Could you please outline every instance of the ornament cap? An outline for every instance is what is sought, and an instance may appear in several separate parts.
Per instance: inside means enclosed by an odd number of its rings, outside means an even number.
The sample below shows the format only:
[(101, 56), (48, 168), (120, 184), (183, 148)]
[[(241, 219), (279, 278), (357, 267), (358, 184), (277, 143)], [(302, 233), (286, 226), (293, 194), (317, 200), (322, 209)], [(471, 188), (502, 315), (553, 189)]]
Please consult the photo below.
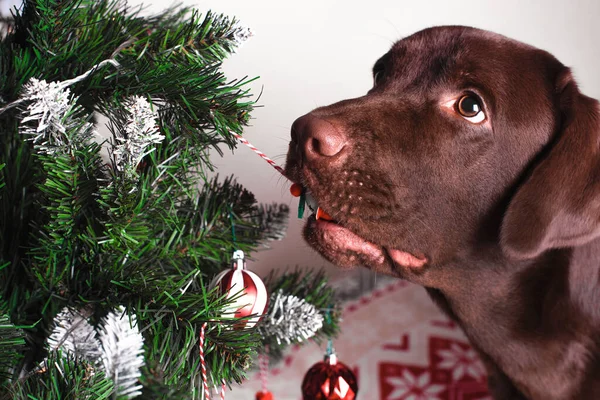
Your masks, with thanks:
[(245, 256), (243, 251), (241, 250), (235, 250), (233, 254), (232, 260), (233, 268), (239, 270), (244, 270), (245, 268)]
[(318, 207), (318, 203), (317, 202), (310, 192), (306, 192), (305, 195), (306, 200), (306, 205), (312, 212), (316, 212)]
[(333, 352), (334, 353), (326, 354), (324, 357), (324, 362), (328, 364), (329, 365), (336, 365), (337, 363), (337, 355)]

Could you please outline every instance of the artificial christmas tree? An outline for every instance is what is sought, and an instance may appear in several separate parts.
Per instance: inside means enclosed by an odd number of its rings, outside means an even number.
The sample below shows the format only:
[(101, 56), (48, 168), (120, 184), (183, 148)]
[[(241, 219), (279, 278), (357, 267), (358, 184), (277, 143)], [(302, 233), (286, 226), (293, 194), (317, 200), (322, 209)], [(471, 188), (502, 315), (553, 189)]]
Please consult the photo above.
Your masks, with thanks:
[[(328, 322), (304, 323), (286, 339), (275, 326), (261, 332), (259, 327), (235, 329), (254, 316), (230, 317), (235, 297), (210, 288), (209, 283), (229, 262), (235, 250), (250, 254), (262, 241), (280, 238), (287, 207), (280, 205), (257, 206), (253, 196), (232, 178), (221, 180), (215, 177), (209, 155), (224, 144), (233, 149), (253, 106), (243, 80), (228, 81), (220, 71), (221, 63), (249, 33), (232, 18), (180, 8), (171, 9), (159, 16), (145, 17), (123, 3), (110, 0), (27, 0), (5, 28), (0, 47), (0, 384), (4, 398), (68, 399), (137, 398), (193, 399), (203, 397), (200, 348), (207, 368), (208, 385), (241, 382), (257, 351), (267, 343), (276, 355), (287, 343), (295, 343), (312, 334), (328, 336), (336, 331), (337, 315)], [(322, 274), (295, 272), (266, 279), (267, 289), (298, 310), (309, 310), (318, 321), (320, 309), (331, 313), (332, 294)], [(99, 114), (108, 120), (109, 140), (104, 140), (96, 134)], [(301, 298), (314, 307), (296, 307)]]

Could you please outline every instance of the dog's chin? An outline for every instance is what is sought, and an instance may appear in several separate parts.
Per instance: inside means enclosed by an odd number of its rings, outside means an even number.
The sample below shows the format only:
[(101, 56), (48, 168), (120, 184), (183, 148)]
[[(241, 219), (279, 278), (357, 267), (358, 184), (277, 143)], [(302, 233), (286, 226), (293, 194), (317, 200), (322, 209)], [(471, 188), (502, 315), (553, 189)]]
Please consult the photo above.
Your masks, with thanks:
[(382, 273), (397, 275), (397, 266), (409, 268), (422, 268), (427, 262), (426, 256), (418, 256), (396, 249), (386, 248), (363, 238), (346, 228), (332, 221), (316, 220), (314, 213), (309, 218), (304, 228), (304, 236), (307, 242), (328, 260), (339, 267), (348, 268), (359, 266), (364, 266)]

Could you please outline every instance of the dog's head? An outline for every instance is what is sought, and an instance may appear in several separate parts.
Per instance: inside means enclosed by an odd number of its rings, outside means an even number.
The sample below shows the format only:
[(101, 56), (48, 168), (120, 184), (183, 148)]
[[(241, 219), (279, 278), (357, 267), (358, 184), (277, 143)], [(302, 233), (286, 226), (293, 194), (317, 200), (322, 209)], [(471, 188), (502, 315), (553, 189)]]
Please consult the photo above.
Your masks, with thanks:
[(466, 27), (436, 27), (419, 32), (398, 42), (374, 64), (374, 86), (365, 96), (318, 108), (294, 122), (285, 172), (292, 181), (302, 183), (335, 221), (331, 222), (310, 218), (304, 230), (307, 241), (330, 261), (341, 266), (362, 264), (379, 271), (405, 276), (455, 260), (484, 246), (500, 246), (507, 257), (532, 258), (550, 248), (579, 244), (598, 236), (600, 214), (599, 123), (597, 101), (581, 95), (568, 69), (546, 52), (493, 33)]

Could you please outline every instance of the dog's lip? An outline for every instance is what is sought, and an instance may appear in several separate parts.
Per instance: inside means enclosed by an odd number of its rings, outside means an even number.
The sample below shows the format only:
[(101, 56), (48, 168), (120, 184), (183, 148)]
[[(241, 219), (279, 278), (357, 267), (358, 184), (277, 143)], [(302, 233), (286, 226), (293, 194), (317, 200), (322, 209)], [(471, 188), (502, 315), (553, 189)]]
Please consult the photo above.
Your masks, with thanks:
[[(320, 237), (325, 241), (324, 245), (331, 249), (338, 249), (335, 251), (342, 251), (351, 252), (365, 256), (372, 262), (379, 264), (383, 264), (387, 257), (403, 267), (416, 268), (421, 268), (430, 260), (423, 254), (412, 254), (403, 250), (386, 247), (372, 242), (351, 231), (340, 222), (334, 219), (329, 221), (322, 219), (317, 220), (315, 214), (312, 214), (307, 221), (307, 227), (315, 230), (321, 233)], [(309, 186), (306, 178), (311, 176), (305, 172), (302, 176), (306, 179), (292, 179), (292, 181), (301, 185), (306, 188), (309, 192), (313, 193)], [(314, 199), (318, 204), (318, 199)], [(323, 210), (328, 213), (326, 208)]]
[(321, 230), (327, 240), (329, 245), (336, 245), (337, 248), (365, 255), (372, 260), (381, 263), (385, 260), (383, 254), (381, 247), (360, 237), (348, 229), (332, 221), (318, 220), (311, 215), (311, 219), (315, 219), (314, 225), (315, 229)]
[(384, 247), (361, 237), (347, 228), (333, 221), (320, 220), (316, 220), (314, 214), (312, 214), (308, 223), (313, 225), (314, 229), (321, 231), (323, 238), (327, 241), (326, 245), (335, 247), (340, 250), (353, 252), (365, 256), (371, 261), (377, 264), (383, 264), (386, 258), (386, 251), (390, 258), (396, 263), (404, 267), (413, 268), (419, 268), (424, 266), (428, 260), (424, 255), (414, 255), (408, 252), (397, 249)]

